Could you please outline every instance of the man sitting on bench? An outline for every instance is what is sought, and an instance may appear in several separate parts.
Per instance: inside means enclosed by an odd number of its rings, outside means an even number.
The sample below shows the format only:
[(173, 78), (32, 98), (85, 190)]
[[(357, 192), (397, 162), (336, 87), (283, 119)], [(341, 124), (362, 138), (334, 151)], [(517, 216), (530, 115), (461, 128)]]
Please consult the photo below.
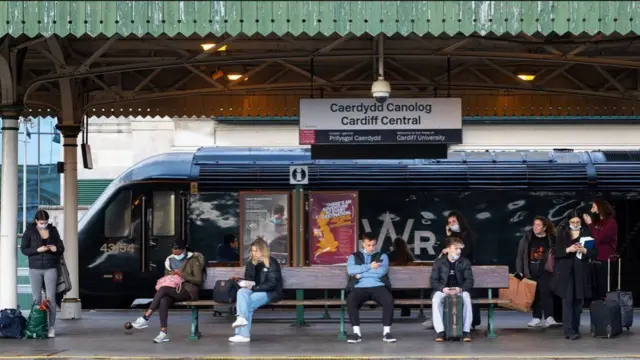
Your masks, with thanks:
[(370, 231), (362, 235), (362, 250), (349, 256), (347, 264), (347, 270), (349, 277), (346, 291), (347, 295), (347, 310), (354, 333), (347, 338), (348, 343), (357, 343), (362, 341), (360, 326), (359, 310), (366, 301), (373, 301), (383, 308), (383, 342), (395, 342), (396, 340), (391, 334), (390, 329), (392, 324), (394, 300), (392, 295), (390, 282), (387, 274), (389, 265), (388, 255), (376, 252), (377, 239)]
[(443, 305), (446, 297), (461, 295), (463, 302), (462, 316), (463, 328), (463, 341), (467, 342), (471, 341), (470, 333), (473, 317), (471, 303), (470, 291), (474, 285), (474, 281), (471, 263), (467, 258), (461, 257), (461, 251), (464, 246), (463, 241), (456, 237), (448, 237), (445, 243), (446, 249), (434, 262), (432, 266), (431, 279), (431, 286), (434, 292), (432, 299), (432, 316), (434, 328), (437, 334), (436, 341), (441, 342), (445, 340), (445, 330), (443, 322)]

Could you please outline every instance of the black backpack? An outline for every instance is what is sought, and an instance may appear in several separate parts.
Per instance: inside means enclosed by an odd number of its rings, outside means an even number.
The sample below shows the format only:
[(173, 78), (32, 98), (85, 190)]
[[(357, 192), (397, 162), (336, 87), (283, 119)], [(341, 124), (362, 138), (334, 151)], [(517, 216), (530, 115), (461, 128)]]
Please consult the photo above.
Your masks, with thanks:
[(4, 309), (0, 311), (0, 338), (10, 338), (19, 339), (23, 338), (23, 335), (26, 324), (27, 321), (18, 309)]
[(213, 291), (213, 300), (218, 303), (232, 304), (236, 302), (237, 293), (239, 289), (238, 283), (232, 279), (227, 280), (220, 280), (216, 281)]
[[(347, 296), (355, 286), (359, 280), (354, 277), (356, 276), (348, 276), (348, 280), (347, 285), (345, 289), (345, 295)], [(364, 265), (364, 255), (359, 251), (352, 254), (356, 265)], [(392, 291), (392, 288), (388, 273), (383, 276), (380, 279), (383, 283), (386, 289), (390, 292)], [(377, 252), (372, 255), (371, 262), (380, 262), (381, 254), (380, 252)]]

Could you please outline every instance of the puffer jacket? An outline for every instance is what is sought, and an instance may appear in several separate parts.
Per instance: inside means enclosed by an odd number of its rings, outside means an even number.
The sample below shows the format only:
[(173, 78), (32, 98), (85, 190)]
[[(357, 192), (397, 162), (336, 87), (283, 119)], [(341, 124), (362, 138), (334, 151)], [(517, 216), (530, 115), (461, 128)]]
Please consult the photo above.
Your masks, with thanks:
[(255, 265), (250, 261), (246, 263), (244, 279), (246, 280), (253, 281), (256, 283), (251, 290), (255, 292), (266, 292), (270, 302), (277, 301), (281, 299), (283, 295), (283, 284), (280, 265), (276, 259), (272, 257), (269, 257), (270, 266), (266, 267), (264, 263), (260, 262)]
[[(442, 255), (435, 260), (432, 266), (431, 279), (431, 287), (434, 291), (442, 291), (446, 286), (449, 274), (449, 261), (447, 255)], [(456, 278), (459, 285), (458, 285), (463, 291), (468, 292), (474, 287), (474, 279), (470, 260), (464, 257), (460, 257), (456, 264), (455, 271)]]
[[(25, 231), (22, 237), (22, 242), (20, 247), (22, 254), (28, 257), (29, 268), (41, 270), (57, 268), (60, 262), (60, 258), (64, 252), (65, 249), (59, 233), (56, 227), (49, 223), (47, 227), (49, 231), (49, 237), (46, 242), (42, 239), (35, 223), (32, 223)], [(56, 252), (47, 251), (42, 253), (37, 252), (38, 248), (47, 245), (56, 245)]]
[[(201, 253), (195, 252), (187, 252), (187, 259), (181, 267), (182, 276), (184, 280), (183, 286), (189, 293), (192, 301), (198, 300), (199, 290), (202, 286), (204, 279), (204, 272), (205, 264), (204, 257)], [(169, 275), (172, 271), (165, 265), (165, 275)]]

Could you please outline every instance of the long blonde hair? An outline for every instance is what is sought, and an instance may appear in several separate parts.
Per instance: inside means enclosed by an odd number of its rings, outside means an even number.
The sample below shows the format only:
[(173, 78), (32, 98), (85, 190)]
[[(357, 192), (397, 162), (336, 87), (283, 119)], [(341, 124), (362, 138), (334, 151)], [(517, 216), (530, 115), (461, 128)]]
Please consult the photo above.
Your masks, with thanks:
[[(266, 241), (261, 237), (257, 237), (250, 245), (251, 250), (254, 246), (261, 252), (262, 256), (262, 261), (268, 269), (270, 265), (270, 250), (268, 245)], [(250, 256), (252, 264), (256, 265), (259, 261), (253, 257), (253, 253), (252, 251)]]

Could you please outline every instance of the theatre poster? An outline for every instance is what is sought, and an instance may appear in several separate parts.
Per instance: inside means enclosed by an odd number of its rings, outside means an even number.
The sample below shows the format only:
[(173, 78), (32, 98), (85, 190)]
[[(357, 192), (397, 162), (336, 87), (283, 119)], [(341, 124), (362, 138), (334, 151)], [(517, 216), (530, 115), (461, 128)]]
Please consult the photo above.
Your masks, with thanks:
[(342, 192), (324, 191), (313, 192), (309, 193), (309, 257), (311, 265), (345, 265), (350, 254), (355, 252), (357, 247), (358, 221), (357, 211), (358, 205), (358, 193), (346, 191)]

